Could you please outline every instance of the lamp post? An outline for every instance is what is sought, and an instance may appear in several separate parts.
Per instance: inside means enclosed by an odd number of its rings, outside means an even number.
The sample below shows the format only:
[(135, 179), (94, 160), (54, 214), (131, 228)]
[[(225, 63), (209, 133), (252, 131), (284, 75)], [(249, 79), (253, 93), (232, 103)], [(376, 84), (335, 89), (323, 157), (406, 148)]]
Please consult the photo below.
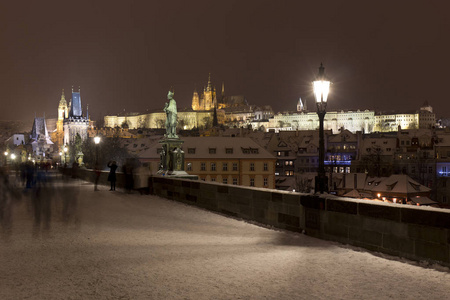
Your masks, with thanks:
[(325, 158), (324, 135), (324, 119), (326, 112), (327, 100), (330, 88), (330, 81), (326, 79), (324, 72), (324, 68), (322, 63), (319, 68), (319, 73), (316, 79), (313, 83), (314, 94), (316, 102), (317, 108), (317, 112), (319, 119), (319, 162), (318, 175), (316, 176), (315, 187), (315, 193), (320, 192), (321, 194), (328, 191), (328, 180), (325, 174), (324, 160)]
[(7, 158), (9, 153), (7, 152), (9, 151), (5, 151), (4, 153), (5, 157), (5, 167), (7, 164)]
[(101, 140), (100, 136), (96, 136), (95, 135), (94, 140), (96, 147), (96, 165), (98, 165), (98, 147), (100, 146), (98, 146)]
[(101, 173), (100, 168), (98, 162), (98, 149), (101, 139), (99, 136), (95, 136), (94, 139), (96, 150), (96, 160), (94, 169), (95, 171), (96, 176), (95, 179), (95, 184), (94, 189), (95, 191), (99, 191), (98, 186), (99, 178)]
[(65, 165), (67, 162), (67, 153), (68, 149), (66, 145), (63, 147), (65, 161)]
[(62, 153), (63, 155), (62, 151), (59, 152), (60, 158), (60, 164), (62, 167)]

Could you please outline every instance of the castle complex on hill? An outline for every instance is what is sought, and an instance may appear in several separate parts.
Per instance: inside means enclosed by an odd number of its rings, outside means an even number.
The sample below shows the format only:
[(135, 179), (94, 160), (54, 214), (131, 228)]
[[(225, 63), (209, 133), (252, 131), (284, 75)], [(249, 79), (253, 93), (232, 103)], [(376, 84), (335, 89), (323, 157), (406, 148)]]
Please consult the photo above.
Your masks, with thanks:
[[(320, 124), (316, 111), (308, 111), (306, 103), (300, 99), (297, 105), (297, 111), (291, 112), (274, 114), (270, 106), (260, 107), (248, 104), (244, 96), (226, 96), (223, 83), (220, 96), (211, 82), (211, 75), (201, 94), (194, 90), (190, 109), (179, 109), (178, 117), (180, 129), (206, 128), (211, 126), (215, 112), (219, 123), (231, 127), (250, 127), (254, 129), (267, 131), (271, 130), (277, 131), (302, 130), (316, 130)], [(418, 111), (397, 113), (383, 113), (372, 110), (349, 110), (331, 111), (326, 113), (324, 123), (325, 130), (331, 130), (336, 133), (344, 128), (352, 132), (360, 131), (365, 133), (397, 131), (399, 129), (418, 129), (431, 128), (436, 125), (436, 117), (431, 106), (426, 101)], [(120, 127), (133, 129), (140, 128), (164, 128), (165, 114), (162, 110), (153, 113), (141, 114), (137, 113), (104, 117), (105, 127)]]

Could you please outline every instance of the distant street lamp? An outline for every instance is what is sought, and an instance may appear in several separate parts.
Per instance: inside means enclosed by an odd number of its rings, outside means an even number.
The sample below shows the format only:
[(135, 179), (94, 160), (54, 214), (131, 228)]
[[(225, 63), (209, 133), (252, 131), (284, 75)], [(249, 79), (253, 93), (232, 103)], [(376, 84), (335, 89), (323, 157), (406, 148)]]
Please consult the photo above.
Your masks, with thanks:
[(94, 190), (96, 191), (100, 190), (98, 188), (98, 184), (101, 172), (100, 173), (100, 168), (98, 162), (98, 150), (101, 139), (99, 136), (96, 136), (95, 135), (94, 140), (96, 147), (96, 160), (94, 168), (96, 176), (95, 179), (95, 183)]
[(65, 161), (66, 164), (67, 162), (67, 153), (68, 149), (66, 145), (63, 147)]
[(60, 165), (62, 165), (62, 153), (63, 155), (62, 151), (59, 152), (60, 158)]
[(101, 140), (102, 139), (98, 136), (96, 136), (95, 135), (94, 140), (96, 147), (96, 166), (98, 163), (98, 147), (100, 146), (98, 146)]
[(4, 152), (5, 160), (5, 167), (7, 164), (7, 158), (9, 153), (6, 151)]
[(324, 68), (322, 63), (319, 68), (319, 73), (315, 80), (313, 84), (314, 93), (317, 107), (317, 112), (319, 119), (319, 161), (318, 176), (316, 176), (315, 185), (315, 193), (320, 192), (321, 194), (328, 191), (328, 179), (325, 174), (324, 160), (325, 160), (324, 133), (324, 119), (326, 112), (327, 100), (330, 88), (330, 81), (326, 79), (324, 72)]

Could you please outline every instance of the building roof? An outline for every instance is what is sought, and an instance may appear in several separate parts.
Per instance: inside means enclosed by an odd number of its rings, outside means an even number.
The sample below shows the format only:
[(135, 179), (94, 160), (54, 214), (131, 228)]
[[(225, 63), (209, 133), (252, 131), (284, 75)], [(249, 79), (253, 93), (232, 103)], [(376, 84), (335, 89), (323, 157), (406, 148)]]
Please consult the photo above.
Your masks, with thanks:
[[(202, 158), (211, 159), (215, 158), (220, 159), (244, 159), (248, 158), (257, 159), (275, 159), (275, 157), (266, 150), (251, 139), (247, 137), (184, 137), (180, 139), (184, 142), (182, 148), (185, 153), (185, 158)], [(137, 153), (138, 157), (148, 159), (159, 159), (159, 154), (158, 149), (162, 147), (158, 140), (157, 142), (152, 143), (147, 149)], [(193, 151), (189, 151), (189, 149), (196, 149)]]
[(378, 185), (372, 188), (372, 192), (382, 192), (380, 193), (387, 192), (393, 194), (406, 194), (404, 195), (430, 192), (431, 189), (422, 185), (406, 175), (401, 174), (397, 174), (381, 180)]

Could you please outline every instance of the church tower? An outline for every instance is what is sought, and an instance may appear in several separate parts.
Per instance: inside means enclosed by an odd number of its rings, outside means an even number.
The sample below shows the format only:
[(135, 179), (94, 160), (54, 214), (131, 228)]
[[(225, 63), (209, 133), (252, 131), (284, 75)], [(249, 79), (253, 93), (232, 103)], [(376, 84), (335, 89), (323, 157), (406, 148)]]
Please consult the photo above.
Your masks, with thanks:
[(68, 117), (68, 108), (67, 103), (65, 99), (64, 88), (62, 91), (61, 98), (59, 103), (58, 110), (57, 129), (57, 138), (56, 143), (57, 141), (58, 146), (62, 146), (63, 144), (64, 131), (63, 126), (64, 119)]
[(78, 134), (82, 140), (86, 140), (88, 135), (87, 134), (87, 130), (89, 126), (89, 120), (88, 116), (83, 116), (81, 101), (81, 95), (80, 89), (76, 92), (74, 92), (72, 87), (72, 98), (70, 104), (69, 110), (68, 117), (64, 119), (63, 123), (64, 133), (64, 144), (68, 145), (73, 143)]
[(193, 94), (192, 103), (192, 108), (195, 112), (196, 111), (200, 109), (199, 106), (199, 96), (197, 90), (195, 90)]
[(306, 102), (304, 104), (303, 102), (300, 97), (299, 100), (299, 101), (297, 105), (297, 111), (299, 112), (303, 112), (307, 111)]

